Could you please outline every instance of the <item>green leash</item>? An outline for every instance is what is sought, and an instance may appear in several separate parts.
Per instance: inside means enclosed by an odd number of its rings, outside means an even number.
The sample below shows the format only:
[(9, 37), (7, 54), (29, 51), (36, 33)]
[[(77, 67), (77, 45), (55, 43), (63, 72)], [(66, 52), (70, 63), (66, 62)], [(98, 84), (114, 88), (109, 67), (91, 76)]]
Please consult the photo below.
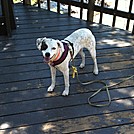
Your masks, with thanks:
[[(95, 83), (100, 83), (105, 86), (103, 86), (103, 87), (99, 89), (89, 97), (88, 96), (88, 101), (89, 105), (96, 107), (102, 107), (109, 106), (110, 105), (112, 100), (111, 101), (110, 91), (109, 93), (109, 88), (116, 86), (128, 80), (133, 78), (134, 76), (134, 75), (131, 76), (126, 78), (123, 80), (117, 83), (110, 86), (109, 86), (104, 82), (100, 80), (93, 81), (83, 82), (80, 81), (77, 69), (76, 67), (72, 66), (72, 72), (73, 70), (72, 78), (75, 78), (75, 74), (77, 77), (78, 82), (82, 85), (87, 85)], [(96, 95), (102, 91), (102, 90), (106, 90), (107, 95), (108, 99), (108, 102), (104, 104), (98, 104), (91, 102), (91, 99), (95, 97)]]

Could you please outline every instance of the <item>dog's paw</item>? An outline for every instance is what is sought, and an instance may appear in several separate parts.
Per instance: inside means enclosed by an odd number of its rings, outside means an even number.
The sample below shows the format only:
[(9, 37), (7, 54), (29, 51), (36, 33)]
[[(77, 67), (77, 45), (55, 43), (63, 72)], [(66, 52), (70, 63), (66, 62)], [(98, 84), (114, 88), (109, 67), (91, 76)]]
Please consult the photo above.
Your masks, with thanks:
[(81, 63), (79, 67), (80, 69), (81, 67), (81, 69), (85, 67), (85, 64)]
[(54, 88), (54, 86), (50, 86), (47, 90), (47, 92), (53, 92)]
[(98, 69), (96, 69), (92, 72), (96, 75), (98, 75), (99, 72)]
[(64, 96), (68, 96), (69, 94), (69, 89), (65, 89), (62, 94)]

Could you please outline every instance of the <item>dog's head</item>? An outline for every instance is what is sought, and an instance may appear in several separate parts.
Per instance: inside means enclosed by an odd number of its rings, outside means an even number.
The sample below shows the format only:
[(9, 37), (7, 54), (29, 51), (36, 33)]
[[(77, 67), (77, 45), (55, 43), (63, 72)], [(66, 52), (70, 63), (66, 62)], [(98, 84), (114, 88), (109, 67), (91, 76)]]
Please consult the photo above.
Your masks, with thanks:
[(41, 50), (44, 58), (45, 62), (49, 63), (52, 58), (57, 54), (59, 49), (60, 49), (61, 54), (63, 51), (64, 53), (64, 47), (62, 43), (63, 42), (61, 42), (58, 40), (53, 39), (44, 37), (45, 38), (38, 38), (36, 41), (36, 45), (39, 50)]

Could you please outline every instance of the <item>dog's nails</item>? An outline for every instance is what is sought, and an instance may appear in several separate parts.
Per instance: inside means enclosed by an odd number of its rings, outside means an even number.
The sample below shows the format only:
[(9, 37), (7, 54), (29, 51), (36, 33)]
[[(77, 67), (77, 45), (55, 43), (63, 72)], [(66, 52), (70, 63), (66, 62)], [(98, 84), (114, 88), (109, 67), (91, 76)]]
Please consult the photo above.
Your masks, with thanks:
[(68, 90), (64, 90), (62, 94), (64, 96), (68, 96), (69, 95), (69, 91)]
[(54, 91), (47, 91), (48, 93), (52, 93)]
[(47, 91), (48, 93), (49, 91), (49, 93), (54, 91), (54, 87), (50, 86)]
[(84, 64), (80, 64), (79, 68), (82, 69), (86, 66)]

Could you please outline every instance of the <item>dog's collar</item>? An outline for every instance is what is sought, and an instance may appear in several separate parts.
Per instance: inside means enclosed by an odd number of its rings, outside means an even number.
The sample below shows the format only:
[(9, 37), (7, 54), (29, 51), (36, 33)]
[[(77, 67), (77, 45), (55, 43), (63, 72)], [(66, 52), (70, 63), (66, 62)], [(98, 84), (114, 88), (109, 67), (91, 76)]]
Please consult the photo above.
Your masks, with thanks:
[(62, 42), (64, 47), (64, 51), (61, 56), (58, 60), (54, 61), (53, 61), (49, 64), (54, 67), (57, 65), (61, 64), (66, 58), (68, 54), (69, 49), (68, 44), (69, 43)]

